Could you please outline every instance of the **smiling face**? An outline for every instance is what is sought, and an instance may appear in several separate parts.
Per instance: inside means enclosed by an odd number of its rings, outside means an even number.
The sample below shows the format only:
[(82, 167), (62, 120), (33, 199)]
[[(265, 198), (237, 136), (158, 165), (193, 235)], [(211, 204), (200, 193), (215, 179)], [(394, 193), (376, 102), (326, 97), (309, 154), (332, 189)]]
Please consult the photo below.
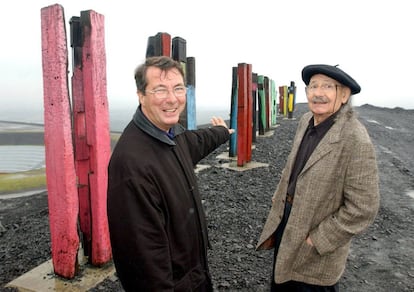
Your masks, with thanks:
[[(155, 126), (164, 131), (168, 131), (172, 126), (178, 123), (180, 114), (185, 109), (186, 99), (185, 93), (183, 96), (179, 95), (178, 97), (174, 93), (174, 89), (184, 87), (184, 80), (179, 71), (175, 68), (164, 71), (156, 67), (152, 66), (148, 68), (146, 75), (147, 79), (147, 84), (145, 92), (138, 92), (139, 99), (143, 113)], [(158, 97), (154, 92), (160, 90), (168, 90), (167, 96), (163, 98)]]
[(346, 103), (350, 96), (350, 89), (347, 87), (339, 83), (334, 79), (322, 74), (317, 74), (312, 76), (308, 85), (306, 88), (306, 92), (308, 103), (309, 108), (314, 115), (314, 119), (315, 125), (320, 123), (340, 109), (341, 105)]

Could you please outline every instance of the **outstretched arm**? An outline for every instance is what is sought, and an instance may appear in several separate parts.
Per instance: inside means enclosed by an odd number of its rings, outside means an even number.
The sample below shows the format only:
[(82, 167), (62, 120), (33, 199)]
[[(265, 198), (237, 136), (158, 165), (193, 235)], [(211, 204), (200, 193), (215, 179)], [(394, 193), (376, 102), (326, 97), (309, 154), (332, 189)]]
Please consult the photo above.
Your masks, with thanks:
[(211, 124), (214, 126), (223, 126), (227, 128), (228, 128), (229, 132), (229, 134), (231, 134), (235, 132), (235, 130), (233, 129), (229, 129), (223, 118), (219, 117), (217, 117), (213, 116), (211, 119)]

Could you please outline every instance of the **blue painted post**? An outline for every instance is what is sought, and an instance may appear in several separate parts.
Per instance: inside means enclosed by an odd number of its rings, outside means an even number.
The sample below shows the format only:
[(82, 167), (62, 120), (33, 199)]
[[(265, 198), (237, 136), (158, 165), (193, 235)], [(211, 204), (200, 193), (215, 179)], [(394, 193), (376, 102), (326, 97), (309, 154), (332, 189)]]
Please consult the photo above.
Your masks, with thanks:
[(277, 121), (277, 114), (278, 110), (277, 103), (277, 94), (275, 82), (274, 80), (270, 80), (271, 89), (270, 87), (271, 93), (270, 91), (271, 97), (271, 126), (272, 126), (276, 125)]
[(238, 116), (237, 118), (238, 98), (238, 68), (233, 66), (232, 71), (232, 80), (231, 101), (230, 126), (230, 128), (234, 129), (236, 133), (230, 136), (229, 145), (229, 157), (235, 157), (237, 154), (237, 122)]
[(189, 57), (188, 56), (186, 65), (187, 83), (187, 102), (186, 106), (187, 110), (187, 128), (191, 130), (195, 129), (197, 128), (196, 111), (196, 101), (195, 86), (196, 80), (195, 71), (196, 73), (195, 66), (195, 58), (193, 57)]

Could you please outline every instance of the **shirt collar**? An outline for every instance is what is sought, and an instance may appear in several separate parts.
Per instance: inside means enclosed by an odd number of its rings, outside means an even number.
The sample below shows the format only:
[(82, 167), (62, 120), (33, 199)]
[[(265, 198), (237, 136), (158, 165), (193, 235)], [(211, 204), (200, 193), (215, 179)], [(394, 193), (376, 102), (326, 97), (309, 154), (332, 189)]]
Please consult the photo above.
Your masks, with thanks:
[(133, 121), (135, 125), (148, 134), (158, 140), (167, 144), (171, 145), (175, 145), (175, 142), (173, 140), (175, 136), (184, 132), (184, 128), (179, 124), (174, 125), (168, 132), (163, 131), (154, 125), (143, 113), (140, 105), (136, 111), (133, 117)]
[(314, 123), (314, 117), (311, 118), (309, 122), (308, 129), (316, 132), (318, 136), (324, 135), (331, 127), (335, 122), (336, 117), (339, 111), (337, 111), (322, 122), (319, 124), (315, 126)]

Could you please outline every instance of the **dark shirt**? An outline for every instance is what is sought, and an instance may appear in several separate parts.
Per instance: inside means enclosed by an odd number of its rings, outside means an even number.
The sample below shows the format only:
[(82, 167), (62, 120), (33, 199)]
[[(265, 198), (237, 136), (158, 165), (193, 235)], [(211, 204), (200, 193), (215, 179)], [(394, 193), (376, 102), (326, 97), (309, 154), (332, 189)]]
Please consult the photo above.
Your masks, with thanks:
[(314, 118), (312, 117), (309, 122), (309, 124), (302, 140), (296, 157), (294, 166), (292, 170), (287, 191), (288, 195), (294, 196), (298, 176), (302, 170), (311, 155), (319, 143), (334, 123), (337, 112), (329, 117), (324, 121), (316, 126), (314, 126)]

